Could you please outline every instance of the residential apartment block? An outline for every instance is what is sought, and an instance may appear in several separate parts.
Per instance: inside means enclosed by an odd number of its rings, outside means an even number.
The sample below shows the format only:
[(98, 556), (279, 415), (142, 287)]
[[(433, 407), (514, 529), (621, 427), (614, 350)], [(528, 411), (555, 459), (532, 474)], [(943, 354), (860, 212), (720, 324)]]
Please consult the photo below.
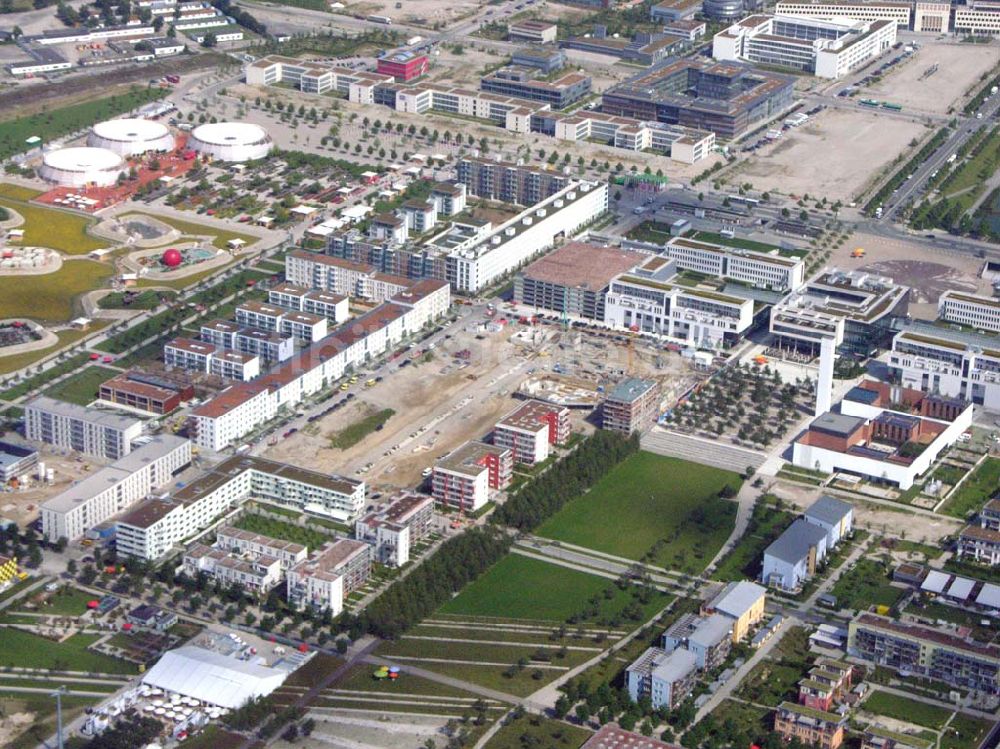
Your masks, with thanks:
[(159, 435), (138, 446), (128, 454), (106, 467), (96, 471), (41, 505), (42, 535), (52, 544), (63, 538), (72, 541), (82, 537), (91, 528), (130, 508), (154, 490), (168, 483), (174, 475), (191, 462), (191, 441), (171, 435)]
[(213, 375), (241, 382), (247, 382), (259, 376), (261, 371), (261, 356), (227, 349), (206, 341), (180, 337), (163, 345), (164, 365), (169, 369), (179, 369)]
[(959, 534), (957, 546), (957, 556), (992, 566), (1000, 565), (1000, 499), (994, 498), (987, 502), (977, 515), (976, 522), (965, 527)]
[(311, 558), (290, 569), (286, 574), (287, 595), (290, 606), (298, 610), (312, 608), (320, 611), (328, 610), (333, 617), (339, 615), (343, 609), (344, 598), (365, 584), (370, 574), (371, 566), (371, 547), (365, 542), (347, 539), (340, 539), (327, 544)]
[(278, 560), (282, 570), (286, 570), (307, 559), (308, 555), (308, 548), (304, 545), (255, 533), (237, 528), (233, 526), (225, 525), (216, 529), (216, 539), (215, 546), (234, 554), (248, 556), (269, 556)]
[(782, 702), (775, 711), (774, 731), (786, 741), (797, 739), (804, 745), (817, 747), (819, 749), (837, 749), (843, 742), (847, 717), (839, 714), (822, 711), (791, 702)]
[(602, 428), (626, 434), (645, 431), (655, 423), (659, 413), (660, 391), (658, 382), (633, 378), (627, 378), (615, 386), (608, 394), (602, 406)]
[(354, 530), (355, 538), (370, 544), (373, 548), (373, 560), (392, 567), (402, 567), (410, 561), (410, 553), (413, 546), (428, 536), (432, 529), (434, 498), (405, 491), (390, 498), (386, 504), (377, 507), (355, 522)]
[(469, 512), (475, 512), (485, 505), (496, 492), (504, 490), (510, 484), (513, 470), (513, 453), (509, 448), (477, 442), (468, 442), (437, 462), (432, 470), (432, 492), (436, 501), (447, 506)]
[(565, 189), (572, 180), (560, 171), (533, 166), (467, 156), (460, 159), (456, 166), (457, 182), (465, 187), (468, 195), (520, 205), (532, 205)]
[(570, 437), (569, 408), (561, 408), (541, 401), (531, 400), (520, 405), (495, 425), (492, 438), (493, 444), (511, 450), (514, 462), (531, 465), (543, 462), (549, 457), (551, 445), (563, 445)]
[(268, 290), (270, 304), (290, 310), (320, 315), (335, 323), (342, 323), (349, 317), (349, 302), (347, 296), (319, 290), (312, 290), (307, 287), (296, 286), (290, 283), (282, 283)]
[(765, 549), (763, 560), (762, 581), (767, 585), (790, 591), (796, 590), (815, 573), (818, 566), (825, 560), (827, 553), (827, 534), (823, 528), (812, 524), (800, 517), (792, 523), (780, 536)]
[(626, 683), (630, 698), (634, 703), (644, 698), (649, 698), (654, 709), (664, 708), (669, 710), (677, 707), (693, 689), (697, 676), (697, 656), (690, 650), (679, 648), (669, 653), (659, 648), (651, 647), (626, 669)]
[(744, 61), (799, 70), (821, 78), (836, 79), (866, 65), (882, 55), (896, 43), (897, 24), (893, 20), (859, 21), (846, 23), (793, 16), (758, 14), (746, 18), (717, 33), (713, 39), (713, 58), (724, 61)]
[(727, 618), (730, 622), (732, 638), (734, 644), (744, 640), (753, 628), (763, 619), (766, 594), (766, 588), (749, 581), (736, 581), (727, 584), (720, 593), (702, 607), (703, 614), (711, 615), (719, 614)]
[(799, 704), (812, 709), (828, 712), (832, 712), (850, 691), (853, 681), (854, 667), (848, 663), (828, 658), (819, 658), (809, 671), (807, 677), (799, 682), (799, 691), (798, 700)]
[(137, 418), (94, 408), (90, 408), (44, 396), (39, 396), (27, 402), (24, 407), (25, 436), (29, 440), (43, 443), (95, 457), (116, 460), (128, 455), (132, 449), (133, 442), (142, 435), (143, 422)]
[(852, 656), (910, 674), (940, 681), (956, 687), (992, 694), (1000, 694), (998, 675), (1000, 671), (1000, 647), (989, 645), (937, 628), (899, 622), (889, 618), (863, 612), (849, 624), (848, 653)]

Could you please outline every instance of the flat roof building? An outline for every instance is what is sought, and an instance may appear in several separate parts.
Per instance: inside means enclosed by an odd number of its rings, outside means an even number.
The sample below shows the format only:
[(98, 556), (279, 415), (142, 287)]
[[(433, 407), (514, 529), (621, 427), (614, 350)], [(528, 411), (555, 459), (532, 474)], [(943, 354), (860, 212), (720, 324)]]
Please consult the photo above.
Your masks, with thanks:
[(365, 584), (371, 572), (371, 546), (365, 542), (348, 539), (339, 539), (326, 545), (314, 556), (290, 569), (286, 574), (287, 594), (289, 605), (298, 610), (309, 608), (320, 611), (329, 611), (332, 617), (339, 615), (343, 609), (344, 598)]
[(513, 470), (513, 453), (509, 448), (477, 442), (467, 442), (437, 462), (432, 470), (432, 490), (435, 500), (444, 505), (469, 512), (475, 512), (484, 506), (496, 492), (504, 490), (510, 484)]
[(509, 39), (513, 41), (521, 41), (545, 43), (551, 43), (556, 41), (558, 29), (557, 24), (544, 21), (525, 20), (510, 24), (508, 28)]
[(493, 435), (493, 444), (510, 449), (515, 462), (530, 465), (541, 463), (548, 459), (551, 445), (564, 445), (570, 436), (569, 409), (565, 407), (559, 407), (535, 400), (528, 400), (495, 424)]
[(614, 386), (608, 394), (602, 407), (602, 428), (626, 434), (645, 431), (655, 423), (659, 413), (660, 388), (656, 381), (628, 378)]
[(434, 498), (405, 491), (391, 497), (386, 504), (372, 509), (369, 513), (355, 522), (354, 530), (356, 539), (372, 544), (374, 561), (393, 567), (401, 567), (409, 562), (412, 548), (429, 535), (432, 529)]
[(25, 436), (30, 440), (43, 443), (97, 457), (116, 460), (128, 455), (135, 440), (143, 433), (143, 422), (137, 418), (94, 408), (90, 408), (44, 396), (39, 396), (27, 402), (24, 407)]

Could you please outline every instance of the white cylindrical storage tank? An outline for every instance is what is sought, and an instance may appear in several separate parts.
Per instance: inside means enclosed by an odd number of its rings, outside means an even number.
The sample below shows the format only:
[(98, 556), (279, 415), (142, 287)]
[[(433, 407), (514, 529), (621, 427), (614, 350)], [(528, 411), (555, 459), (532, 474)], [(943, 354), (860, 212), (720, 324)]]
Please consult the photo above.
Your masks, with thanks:
[(88, 145), (92, 147), (105, 148), (125, 157), (141, 154), (151, 151), (172, 151), (175, 145), (175, 140), (169, 129), (161, 123), (150, 120), (125, 118), (102, 122), (95, 125), (88, 136)]
[(43, 179), (63, 186), (80, 187), (90, 184), (101, 186), (114, 185), (120, 175), (125, 172), (125, 163), (122, 157), (116, 153), (105, 148), (83, 147), (71, 147), (50, 151), (44, 155), (39, 174)]
[(241, 162), (263, 158), (269, 153), (273, 146), (273, 142), (265, 129), (255, 124), (234, 122), (222, 122), (201, 125), (194, 129), (188, 142), (188, 146), (199, 153), (220, 161)]

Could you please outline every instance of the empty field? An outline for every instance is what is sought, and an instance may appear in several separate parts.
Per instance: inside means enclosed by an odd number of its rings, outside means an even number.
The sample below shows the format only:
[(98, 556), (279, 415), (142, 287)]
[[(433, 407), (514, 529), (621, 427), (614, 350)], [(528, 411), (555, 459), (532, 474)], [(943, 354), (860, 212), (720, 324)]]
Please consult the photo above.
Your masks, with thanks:
[(906, 148), (912, 139), (921, 138), (926, 131), (923, 126), (869, 111), (833, 110), (827, 109), (804, 125), (785, 132), (782, 137), (749, 159), (738, 171), (739, 181), (752, 183), (756, 189), (799, 195), (805, 194), (846, 202), (862, 190), (873, 176)]
[(736, 510), (735, 502), (716, 497), (726, 485), (737, 491), (742, 481), (736, 473), (640, 451), (618, 465), (585, 495), (571, 501), (537, 530), (538, 535), (630, 559), (639, 559), (658, 544), (653, 562), (681, 571), (700, 572), (723, 544), (733, 526)]
[(950, 710), (885, 692), (876, 690), (862, 704), (863, 709), (869, 712), (933, 729), (940, 729), (952, 714)]
[(119, 371), (104, 367), (91, 366), (85, 368), (78, 373), (64, 380), (45, 391), (45, 395), (80, 405), (85, 406), (97, 399), (100, 385), (104, 382), (118, 374)]
[(24, 231), (23, 245), (46, 247), (62, 252), (67, 255), (84, 255), (96, 249), (107, 247), (109, 243), (88, 234), (86, 230), (94, 219), (60, 210), (22, 202), (34, 196), (30, 192), (14, 186), (3, 185), (0, 194), (12, 196), (0, 198), (0, 206), (12, 209), (23, 217), (24, 223), (20, 226)]
[(112, 266), (84, 259), (76, 259), (64, 263), (61, 269), (54, 273), (42, 275), (0, 277), (0, 318), (27, 317), (43, 322), (66, 322), (74, 316), (74, 299), (80, 295), (102, 286), (112, 272)]

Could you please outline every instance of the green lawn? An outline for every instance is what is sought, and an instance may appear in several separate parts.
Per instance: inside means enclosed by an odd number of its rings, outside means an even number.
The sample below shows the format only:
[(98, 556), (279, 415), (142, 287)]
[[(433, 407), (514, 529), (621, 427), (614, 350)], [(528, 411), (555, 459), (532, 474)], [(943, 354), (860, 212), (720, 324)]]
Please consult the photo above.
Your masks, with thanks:
[(118, 374), (118, 371), (106, 367), (96, 366), (87, 366), (76, 374), (47, 389), (44, 394), (50, 397), (84, 406), (88, 405), (97, 398), (100, 385), (104, 382)]
[(388, 421), (395, 412), (392, 408), (386, 408), (368, 415), (344, 428), (330, 435), (330, 447), (337, 449), (345, 450), (358, 443)]
[(978, 511), (995, 492), (997, 487), (1000, 483), (1000, 458), (987, 458), (962, 484), (952, 495), (942, 508), (944, 513), (957, 518), (965, 518), (974, 512)]
[(131, 302), (125, 305), (125, 292), (114, 292), (106, 295), (99, 300), (98, 306), (102, 309), (152, 310), (161, 303), (161, 296), (170, 301), (177, 295), (171, 291), (161, 291), (147, 290), (131, 297)]
[(767, 253), (780, 249), (775, 245), (756, 241), (744, 238), (728, 237), (722, 235), (718, 233), (703, 231), (695, 231), (689, 237), (693, 239), (720, 245)]
[(905, 593), (904, 589), (891, 586), (887, 569), (879, 562), (872, 559), (860, 559), (855, 566), (841, 576), (834, 586), (831, 592), (837, 599), (837, 605), (842, 608), (855, 609), (866, 609), (871, 606), (880, 605), (893, 607)]
[(774, 707), (786, 700), (797, 701), (798, 683), (804, 676), (802, 669), (796, 665), (792, 665), (765, 659), (755, 667), (741, 683), (735, 696), (755, 703)]
[(631, 456), (613, 469), (585, 495), (570, 502), (538, 529), (538, 535), (631, 559), (641, 559), (656, 543), (661, 542), (653, 557), (655, 563), (669, 568), (691, 573), (701, 572), (725, 541), (733, 527), (736, 510), (735, 502), (718, 498), (717, 494), (727, 485), (736, 491), (743, 481), (736, 473), (640, 451)]
[(51, 274), (28, 276), (12, 276), (0, 277), (0, 318), (26, 317), (42, 322), (66, 322), (75, 316), (74, 299), (84, 293), (101, 287), (112, 272), (112, 267), (106, 264), (82, 259), (65, 262), (58, 272)]
[(485, 744), (484, 749), (524, 749), (524, 747), (539, 747), (539, 749), (577, 749), (593, 734), (588, 730), (559, 721), (534, 715), (526, 715), (505, 725)]
[(19, 630), (5, 628), (0, 646), (0, 666), (4, 666), (124, 674), (134, 674), (137, 670), (135, 664), (88, 651), (87, 647), (97, 639), (96, 635), (75, 635), (68, 640), (60, 643)]
[(158, 88), (142, 88), (136, 87), (125, 93), (104, 98), (96, 98), (76, 104), (43, 111), (33, 115), (16, 117), (0, 123), (0, 159), (6, 159), (11, 155), (29, 150), (32, 146), (25, 142), (28, 137), (40, 136), (46, 144), (62, 136), (129, 111), (143, 104), (163, 98), (167, 92)]
[(466, 698), (475, 699), (475, 695), (464, 690), (446, 685), (418, 676), (406, 673), (403, 666), (403, 675), (399, 680), (377, 679), (373, 676), (376, 667), (372, 665), (356, 665), (351, 668), (343, 678), (330, 687), (334, 689), (366, 691), (384, 694), (388, 696), (402, 693), (449, 698)]
[[(630, 590), (620, 591), (611, 580), (516, 554), (509, 554), (439, 609), (441, 613), (457, 615), (542, 620), (561, 622), (581, 611), (593, 597), (599, 597), (599, 616), (622, 610), (632, 598)], [(668, 598), (660, 593), (648, 606), (659, 608), (665, 606)], [(605, 598), (604, 591), (611, 589), (615, 593), (611, 599)]]
[(235, 527), (279, 539), (301, 544), (307, 546), (310, 553), (333, 539), (331, 535), (291, 523), (254, 514), (245, 514), (233, 523)]
[(237, 232), (207, 224), (183, 220), (152, 213), (140, 213), (135, 214), (129, 213), (124, 218), (135, 215), (146, 215), (186, 234), (198, 237), (203, 237), (207, 236), (214, 237), (213, 244), (217, 249), (226, 249), (229, 241), (233, 239), (241, 239), (249, 245), (257, 241), (257, 236)]
[(23, 245), (46, 247), (59, 251), (67, 255), (84, 255), (92, 251), (109, 246), (107, 241), (91, 236), (85, 229), (95, 221), (90, 218), (58, 209), (22, 202), (16, 199), (0, 197), (0, 206), (14, 210), (24, 218), (24, 222), (21, 226), (24, 230)]
[(64, 587), (48, 598), (46, 602), (36, 609), (25, 609), (22, 605), (19, 610), (55, 615), (77, 616), (85, 613), (87, 602), (94, 599), (94, 595), (80, 590)]
[(940, 743), (940, 749), (978, 749), (993, 725), (991, 721), (973, 717), (959, 712), (954, 717), (949, 725), (942, 733)]
[(862, 704), (862, 708), (868, 712), (938, 730), (945, 724), (952, 712), (948, 709), (906, 698), (879, 690), (875, 690)]

